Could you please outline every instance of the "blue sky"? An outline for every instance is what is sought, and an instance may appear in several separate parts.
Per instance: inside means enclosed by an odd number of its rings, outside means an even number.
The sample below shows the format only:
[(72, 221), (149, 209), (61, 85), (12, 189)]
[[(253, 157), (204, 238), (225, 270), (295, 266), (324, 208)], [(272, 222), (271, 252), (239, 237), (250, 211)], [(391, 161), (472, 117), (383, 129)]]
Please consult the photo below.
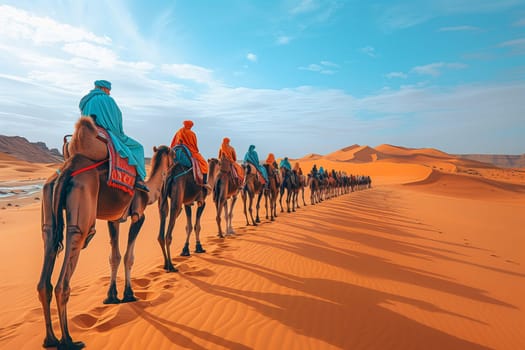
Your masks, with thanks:
[(184, 119), (193, 119), (202, 155), (215, 157), (223, 137), (228, 136), (241, 157), (252, 143), (263, 160), (268, 153), (295, 158), (311, 153), (326, 154), (353, 144), (375, 146), (385, 143), (414, 148), (432, 147), (451, 153), (486, 153), (525, 154), (525, 0), (317, 1), (313, 0), (257, 1), (226, 0), (222, 1), (17, 1), (0, 1), (0, 134), (24, 136), (32, 142), (43, 141), (50, 147), (61, 147), (62, 136), (71, 132), (79, 115), (78, 102), (92, 87), (95, 79), (106, 79), (113, 83), (112, 94), (123, 112), (125, 133), (143, 143), (148, 156), (155, 145), (168, 144)]

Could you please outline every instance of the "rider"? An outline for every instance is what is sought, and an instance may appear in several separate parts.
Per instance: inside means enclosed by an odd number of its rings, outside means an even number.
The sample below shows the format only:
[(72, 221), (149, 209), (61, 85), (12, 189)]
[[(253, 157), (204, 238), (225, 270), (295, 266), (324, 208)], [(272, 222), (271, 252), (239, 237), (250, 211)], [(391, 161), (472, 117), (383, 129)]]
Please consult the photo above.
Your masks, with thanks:
[[(290, 163), (288, 159), (288, 157), (284, 157), (280, 162), (280, 168), (281, 168), (285, 169), (284, 176), (285, 174), (285, 179), (290, 179), (292, 186), (296, 186), (295, 180), (295, 176), (291, 176), (292, 172), (292, 168)], [(285, 184), (285, 182), (283, 180), (282, 186), (286, 185)]]
[(199, 164), (200, 169), (203, 176), (203, 183), (205, 190), (211, 189), (207, 184), (208, 164), (199, 151), (197, 144), (197, 138), (195, 133), (191, 129), (194, 124), (191, 120), (185, 120), (183, 123), (183, 127), (178, 130), (175, 134), (172, 140), (170, 147), (172, 148), (177, 145), (182, 144), (186, 146), (189, 150), (192, 157), (196, 159)]
[(324, 178), (325, 174), (325, 172), (323, 166), (320, 166), (319, 171), (319, 178), (322, 179)]
[(281, 160), (280, 165), (281, 169), (283, 167), (288, 170), (291, 171), (292, 171), (292, 168), (290, 163), (288, 159), (288, 157), (285, 157)]
[(244, 170), (241, 165), (237, 163), (237, 159), (235, 150), (230, 144), (230, 139), (227, 137), (225, 137), (222, 144), (220, 150), (219, 148), (218, 158), (219, 160), (223, 157), (227, 158), (234, 166), (237, 176), (241, 183), (243, 183), (242, 182), (244, 178)]
[(115, 101), (110, 95), (111, 83), (105, 80), (98, 80), (94, 82), (94, 89), (92, 90), (80, 100), (79, 107), (82, 115), (86, 116), (90, 116), (94, 119), (95, 123), (105, 129), (110, 136), (116, 151), (118, 152), (121, 157), (128, 159), (129, 164), (135, 166), (137, 171), (137, 176), (135, 182), (135, 188), (144, 192), (150, 192), (144, 181), (146, 175), (144, 155), (144, 148), (139, 142), (125, 135), (123, 130), (122, 113)]
[(316, 164), (314, 164), (311, 171), (312, 176), (316, 179), (319, 179), (318, 170)]
[(255, 145), (250, 145), (248, 150), (246, 154), (245, 153), (244, 162), (246, 163), (250, 163), (255, 166), (258, 171), (262, 176), (262, 181), (261, 181), (267, 188), (269, 182), (267, 172), (266, 174), (266, 170), (261, 164), (260, 166), (258, 155), (256, 151), (255, 150)]
[(269, 153), (265, 162), (266, 164), (271, 165), (275, 168), (273, 169), (278, 169), (278, 168), (275, 157), (273, 153)]

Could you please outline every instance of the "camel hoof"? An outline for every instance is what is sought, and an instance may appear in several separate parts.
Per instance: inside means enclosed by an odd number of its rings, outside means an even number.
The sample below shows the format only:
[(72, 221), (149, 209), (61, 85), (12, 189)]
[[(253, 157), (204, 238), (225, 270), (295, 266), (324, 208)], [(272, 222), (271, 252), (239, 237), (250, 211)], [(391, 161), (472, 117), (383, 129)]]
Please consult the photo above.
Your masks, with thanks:
[(123, 297), (124, 298), (120, 301), (123, 303), (134, 302), (138, 300), (134, 295), (133, 290), (130, 288), (132, 287), (126, 287)]
[(45, 338), (42, 346), (45, 348), (56, 347), (59, 345), (59, 340), (53, 335)]
[(223, 236), (220, 232), (217, 236), (220, 238), (224, 238), (224, 234)]
[(126, 303), (138, 301), (138, 300), (134, 295), (130, 295), (128, 296), (124, 296), (124, 297), (121, 301), (121, 303)]
[(178, 272), (179, 270), (172, 265), (170, 266), (167, 268), (166, 267), (166, 272), (169, 273), (174, 272)]
[(197, 243), (196, 246), (195, 253), (205, 253), (206, 251), (207, 250), (203, 249), (202, 245), (199, 243)]
[(82, 349), (86, 346), (85, 345), (83, 342), (79, 341), (75, 342), (71, 341), (66, 342), (62, 341), (61, 340), (57, 347), (57, 350), (73, 350)]
[(118, 298), (114, 297), (110, 297), (106, 298), (103, 302), (103, 304), (120, 304), (121, 302)]

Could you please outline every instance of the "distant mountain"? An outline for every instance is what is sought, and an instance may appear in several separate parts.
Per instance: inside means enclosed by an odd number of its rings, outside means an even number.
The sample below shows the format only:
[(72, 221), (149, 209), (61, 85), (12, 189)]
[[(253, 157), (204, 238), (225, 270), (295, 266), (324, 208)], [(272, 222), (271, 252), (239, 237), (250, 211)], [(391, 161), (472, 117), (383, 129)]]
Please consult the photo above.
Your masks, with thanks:
[(480, 154), (459, 154), (458, 157), (464, 158), (477, 161), (492, 164), (504, 168), (525, 168), (525, 154), (519, 155), (502, 155)]
[(45, 143), (41, 142), (30, 142), (25, 138), (18, 136), (8, 136), (0, 135), (0, 152), (25, 161), (37, 163), (56, 163), (64, 161), (61, 154), (57, 149), (49, 149)]

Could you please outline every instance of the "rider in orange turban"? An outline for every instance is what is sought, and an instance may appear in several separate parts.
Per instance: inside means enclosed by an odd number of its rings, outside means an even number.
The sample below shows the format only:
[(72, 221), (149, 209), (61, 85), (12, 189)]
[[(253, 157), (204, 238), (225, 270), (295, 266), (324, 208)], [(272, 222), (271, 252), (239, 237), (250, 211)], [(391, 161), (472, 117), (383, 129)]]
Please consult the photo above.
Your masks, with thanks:
[(198, 161), (201, 171), (203, 175), (203, 180), (204, 184), (207, 184), (208, 164), (207, 162), (199, 152), (197, 144), (197, 138), (195, 133), (191, 129), (194, 124), (191, 120), (187, 120), (183, 122), (183, 127), (178, 130), (174, 136), (170, 147), (172, 148), (177, 145), (182, 143), (189, 149), (193, 157)]
[(227, 137), (225, 137), (222, 144), (220, 150), (219, 148), (218, 158), (221, 159), (222, 157), (226, 157), (234, 166), (238, 177), (242, 183), (244, 177), (244, 171), (240, 164), (237, 163), (237, 159), (235, 150), (230, 144), (230, 139)]

